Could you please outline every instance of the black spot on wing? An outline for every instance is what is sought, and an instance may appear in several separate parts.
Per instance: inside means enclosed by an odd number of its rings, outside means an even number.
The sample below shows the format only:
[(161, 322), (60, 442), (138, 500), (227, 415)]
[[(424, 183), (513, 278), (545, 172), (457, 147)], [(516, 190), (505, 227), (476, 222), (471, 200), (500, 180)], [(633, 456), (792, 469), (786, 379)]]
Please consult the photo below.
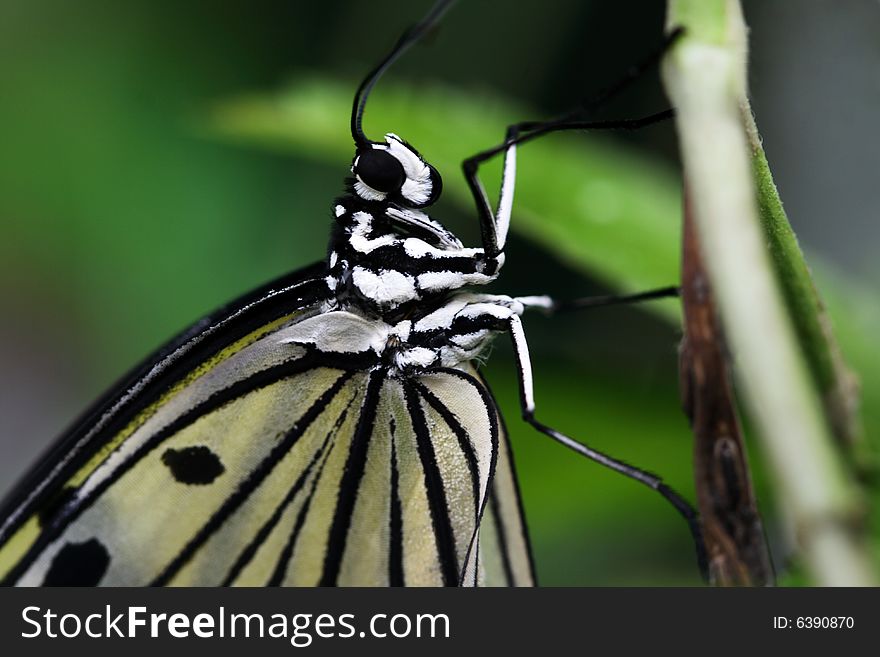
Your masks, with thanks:
[(96, 539), (92, 538), (82, 543), (68, 543), (62, 547), (53, 560), (43, 582), (43, 586), (94, 586), (98, 584), (106, 572), (110, 562), (110, 556), (105, 546)]
[(151, 584), (155, 586), (165, 586), (207, 541), (248, 498), (262, 483), (315, 420), (333, 400), (340, 390), (352, 377), (352, 373), (348, 372), (342, 374), (303, 414), (295, 425), (282, 438), (230, 496), (226, 498), (220, 507), (189, 541)]
[[(114, 476), (105, 478), (86, 495), (78, 497), (55, 514), (47, 531), (43, 531), (38, 538), (0, 580), (0, 586), (13, 584), (25, 573), (50, 543), (63, 533), (65, 529), (93, 505), (121, 477), (166, 440), (199, 419), (233, 400), (288, 377), (300, 374), (319, 365), (356, 369), (369, 366), (368, 359), (348, 354), (333, 358), (322, 355), (320, 364), (314, 354), (308, 353), (259, 371), (243, 379), (239, 379), (190, 409), (151, 436), (114, 470)], [(34, 470), (43, 477), (34, 479), (33, 475), (27, 480), (33, 489), (15, 493), (15, 499), (27, 498), (34, 489), (40, 490), (57, 481), (64, 481), (75, 472), (67, 467), (57, 474)], [(126, 425), (131, 417), (126, 412), (114, 418), (90, 443), (99, 448)], [(32, 516), (21, 513), (17, 519), (12, 521), (0, 540), (4, 540)], [(191, 360), (189, 354), (183, 361), (177, 362), (171, 370), (177, 375), (203, 360)], [(18, 503), (13, 502), (0, 511), (0, 518), (6, 518), (17, 511)], [(63, 447), (82, 439), (77, 430), (63, 438)], [(71, 463), (81, 468), (86, 457), (93, 453), (87, 451)], [(158, 395), (164, 387), (156, 389), (157, 381), (169, 382), (161, 377), (148, 386)], [(154, 398), (141, 391), (143, 405)], [(286, 293), (278, 295), (274, 303), (283, 304)], [(131, 411), (135, 412), (143, 409), (140, 400)], [(50, 456), (50, 462), (55, 463), (58, 459), (53, 452)], [(227, 346), (231, 340), (221, 340), (220, 347)], [(226, 335), (222, 331), (211, 338), (212, 343), (218, 335)], [(117, 386), (116, 391), (124, 389), (128, 384)], [(278, 315), (273, 315), (267, 319), (277, 319)], [(291, 312), (288, 306), (284, 312)], [(43, 481), (48, 477), (50, 483)]]
[(162, 454), (161, 461), (168, 467), (177, 482), (192, 485), (206, 485), (211, 483), (225, 471), (219, 457), (205, 445), (187, 447), (182, 449), (168, 449)]

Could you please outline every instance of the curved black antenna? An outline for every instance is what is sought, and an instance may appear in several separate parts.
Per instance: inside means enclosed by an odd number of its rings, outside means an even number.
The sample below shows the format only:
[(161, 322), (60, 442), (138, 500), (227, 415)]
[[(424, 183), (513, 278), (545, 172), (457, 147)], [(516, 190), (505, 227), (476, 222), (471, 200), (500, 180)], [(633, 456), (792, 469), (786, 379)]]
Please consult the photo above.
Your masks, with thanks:
[(392, 64), (414, 43), (436, 24), (455, 0), (438, 0), (426, 16), (418, 23), (406, 30), (389, 53), (366, 77), (361, 83), (354, 97), (351, 120), (351, 131), (353, 139), (358, 147), (367, 146), (370, 142), (362, 130), (362, 118), (366, 101), (372, 88), (388, 67)]

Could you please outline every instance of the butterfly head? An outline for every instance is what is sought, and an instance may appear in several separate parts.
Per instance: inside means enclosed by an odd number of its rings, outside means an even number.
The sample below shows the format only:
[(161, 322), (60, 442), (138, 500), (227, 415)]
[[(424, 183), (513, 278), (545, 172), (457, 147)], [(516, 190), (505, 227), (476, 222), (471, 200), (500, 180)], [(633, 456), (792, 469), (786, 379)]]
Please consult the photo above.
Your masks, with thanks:
[(351, 169), (355, 179), (354, 188), (357, 195), (368, 201), (391, 201), (412, 209), (418, 209), (430, 205), (436, 201), (442, 191), (442, 180), (438, 171), (424, 160), (416, 150), (395, 134), (390, 133), (385, 136), (385, 143), (369, 142), (358, 147)]
[(436, 0), (434, 6), (422, 20), (406, 30), (388, 53), (366, 76), (359, 85), (353, 100), (351, 118), (351, 133), (357, 149), (352, 168), (355, 179), (354, 190), (359, 197), (369, 201), (386, 201), (398, 204), (407, 209), (418, 210), (435, 202), (441, 193), (442, 183), (439, 173), (420, 156), (418, 152), (397, 136), (391, 133), (385, 135), (384, 143), (371, 141), (364, 132), (362, 124), (366, 103), (374, 86), (388, 68), (405, 52), (435, 26), (455, 0)]

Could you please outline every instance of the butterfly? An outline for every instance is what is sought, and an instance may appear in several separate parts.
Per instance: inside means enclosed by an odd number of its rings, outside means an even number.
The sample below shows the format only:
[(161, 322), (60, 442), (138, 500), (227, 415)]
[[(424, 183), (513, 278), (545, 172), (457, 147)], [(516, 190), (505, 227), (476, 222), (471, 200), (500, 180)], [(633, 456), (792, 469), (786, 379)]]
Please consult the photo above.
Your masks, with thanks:
[[(496, 335), (509, 334), (515, 347), (523, 417), (540, 431), (584, 455), (658, 490), (685, 516), (696, 536), (696, 519), (689, 505), (656, 477), (594, 450), (537, 421), (528, 346), (520, 317), (527, 309), (558, 310), (563, 305), (544, 296), (514, 297), (476, 291), (500, 274), (513, 204), (517, 144), (555, 130), (589, 126), (571, 118), (511, 126), (502, 145), (468, 159), (463, 167), (477, 206), (483, 246), (466, 248), (455, 234), (425, 212), (442, 193), (442, 176), (414, 147), (393, 133), (376, 142), (363, 134), (362, 118), (369, 93), (388, 67), (440, 19), (452, 2), (439, 0), (423, 20), (405, 32), (387, 56), (365, 77), (354, 97), (350, 126), (355, 149), (347, 191), (332, 206), (332, 231), (326, 260), (271, 282), (207, 316), (153, 354), (87, 412), (23, 481), (0, 514), (0, 582), (9, 585), (533, 585), (535, 576), (510, 447), (498, 407), (476, 366)], [(498, 154), (504, 155), (503, 179), (496, 211), (477, 175), (480, 164)], [(666, 290), (630, 297), (634, 300), (664, 295)]]

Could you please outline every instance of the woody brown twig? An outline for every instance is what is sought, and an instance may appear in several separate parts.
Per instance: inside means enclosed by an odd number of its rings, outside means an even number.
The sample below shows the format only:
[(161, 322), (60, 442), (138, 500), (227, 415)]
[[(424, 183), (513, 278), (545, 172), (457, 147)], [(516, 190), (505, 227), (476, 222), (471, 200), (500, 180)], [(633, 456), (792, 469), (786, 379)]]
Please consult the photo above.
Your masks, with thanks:
[(694, 433), (694, 469), (697, 498), (708, 556), (710, 583), (719, 586), (765, 586), (774, 584), (774, 574), (752, 485), (747, 458), (737, 413), (723, 338), (706, 272), (703, 265), (688, 196), (685, 191), (681, 291), (684, 314), (684, 335), (681, 343), (679, 365), (682, 402)]

